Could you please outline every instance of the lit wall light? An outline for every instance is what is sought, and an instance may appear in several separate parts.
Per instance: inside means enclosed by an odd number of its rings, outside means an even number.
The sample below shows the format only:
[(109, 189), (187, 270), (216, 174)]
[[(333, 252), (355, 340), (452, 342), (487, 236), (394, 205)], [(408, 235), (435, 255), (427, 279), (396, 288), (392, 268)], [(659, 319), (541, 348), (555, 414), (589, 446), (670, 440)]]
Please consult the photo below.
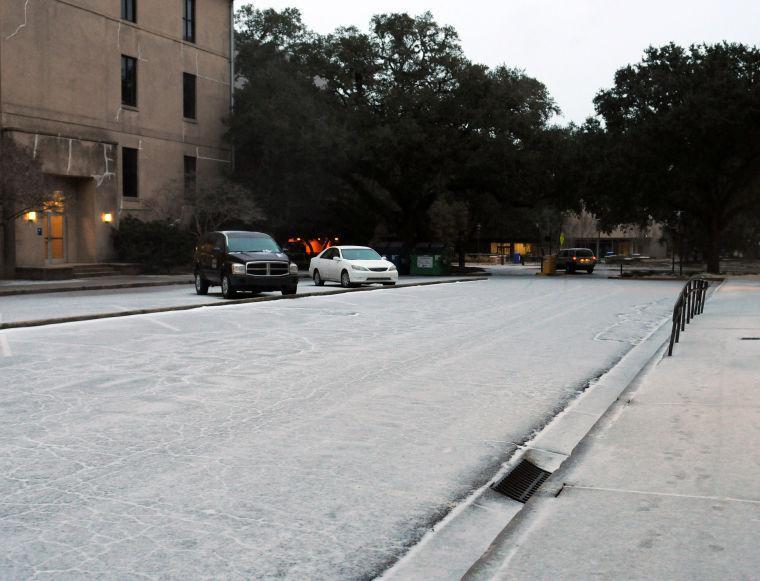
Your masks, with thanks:
[(104, 223), (111, 223), (113, 222), (113, 218), (112, 213), (108, 212), (103, 214), (102, 219)]
[(37, 218), (37, 212), (35, 211), (30, 211), (26, 213), (26, 220), (30, 222), (36, 222)]

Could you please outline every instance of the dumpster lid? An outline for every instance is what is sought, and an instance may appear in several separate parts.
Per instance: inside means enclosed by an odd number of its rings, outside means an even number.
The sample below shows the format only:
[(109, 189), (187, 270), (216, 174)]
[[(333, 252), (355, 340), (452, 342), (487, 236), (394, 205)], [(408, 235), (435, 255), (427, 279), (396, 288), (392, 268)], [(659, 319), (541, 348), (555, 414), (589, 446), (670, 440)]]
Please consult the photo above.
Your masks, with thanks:
[(442, 254), (447, 251), (447, 247), (444, 243), (428, 242), (422, 242), (415, 245), (412, 252), (415, 254), (425, 253), (434, 254)]

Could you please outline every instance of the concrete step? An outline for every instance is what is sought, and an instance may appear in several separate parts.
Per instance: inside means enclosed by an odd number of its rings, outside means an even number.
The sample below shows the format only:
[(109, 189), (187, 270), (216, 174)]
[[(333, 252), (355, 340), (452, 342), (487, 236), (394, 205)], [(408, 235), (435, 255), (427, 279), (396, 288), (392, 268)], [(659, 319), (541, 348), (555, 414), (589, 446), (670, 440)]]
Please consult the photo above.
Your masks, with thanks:
[(119, 273), (115, 271), (90, 271), (82, 273), (75, 272), (74, 273), (74, 278), (77, 279), (92, 278), (108, 276), (117, 276)]
[(91, 265), (78, 265), (73, 267), (72, 270), (74, 278), (87, 278), (103, 276), (111, 276), (118, 275), (119, 271), (106, 264), (93, 264)]

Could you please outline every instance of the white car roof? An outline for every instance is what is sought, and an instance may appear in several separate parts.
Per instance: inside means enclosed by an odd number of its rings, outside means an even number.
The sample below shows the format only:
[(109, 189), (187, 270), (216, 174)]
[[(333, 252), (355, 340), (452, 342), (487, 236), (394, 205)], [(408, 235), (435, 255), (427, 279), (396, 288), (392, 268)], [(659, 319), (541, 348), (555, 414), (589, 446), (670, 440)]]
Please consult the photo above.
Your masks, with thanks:
[(333, 246), (330, 248), (337, 248), (342, 250), (345, 249), (371, 249), (370, 247), (364, 246), (358, 246), (344, 245), (340, 245), (338, 246)]

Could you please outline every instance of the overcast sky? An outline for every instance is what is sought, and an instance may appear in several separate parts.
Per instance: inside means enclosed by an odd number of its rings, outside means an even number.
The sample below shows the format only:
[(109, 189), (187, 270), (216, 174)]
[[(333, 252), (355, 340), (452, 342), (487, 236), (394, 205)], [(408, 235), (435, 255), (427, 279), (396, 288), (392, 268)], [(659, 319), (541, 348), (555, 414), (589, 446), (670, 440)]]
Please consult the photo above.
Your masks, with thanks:
[[(290, 6), (300, 8), (306, 25), (320, 33), (332, 32), (338, 26), (355, 25), (366, 31), (372, 14), (387, 12), (407, 12), (417, 14), (430, 10), (440, 24), (451, 24), (458, 30), (465, 53), (471, 60), (493, 66), (504, 64), (522, 69), (545, 83), (564, 113), (564, 120), (580, 122), (593, 113), (592, 99), (598, 90), (611, 85), (614, 71), (623, 65), (639, 61), (645, 47), (673, 41), (683, 45), (727, 40), (757, 45), (760, 41), (760, 0), (436, 0), (263, 0), (253, 4), (259, 8), (281, 9)], [(235, 0), (239, 6), (250, 2)]]

